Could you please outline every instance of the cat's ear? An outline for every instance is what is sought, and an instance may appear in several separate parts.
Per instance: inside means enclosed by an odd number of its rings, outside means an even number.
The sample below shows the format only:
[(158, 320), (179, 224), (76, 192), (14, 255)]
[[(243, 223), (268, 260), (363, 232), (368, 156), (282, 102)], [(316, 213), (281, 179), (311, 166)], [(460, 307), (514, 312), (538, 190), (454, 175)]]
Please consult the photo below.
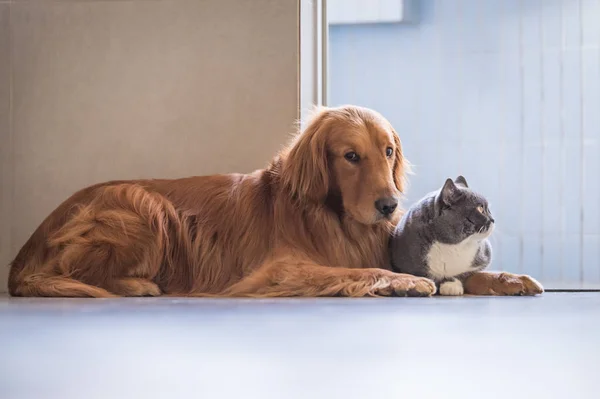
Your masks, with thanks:
[(445, 183), (441, 190), (440, 195), (442, 202), (446, 205), (452, 205), (457, 195), (458, 189), (452, 179), (448, 178)]
[(468, 188), (468, 185), (466, 179), (461, 175), (459, 175), (455, 180), (454, 182), (457, 184), (463, 185), (466, 188)]

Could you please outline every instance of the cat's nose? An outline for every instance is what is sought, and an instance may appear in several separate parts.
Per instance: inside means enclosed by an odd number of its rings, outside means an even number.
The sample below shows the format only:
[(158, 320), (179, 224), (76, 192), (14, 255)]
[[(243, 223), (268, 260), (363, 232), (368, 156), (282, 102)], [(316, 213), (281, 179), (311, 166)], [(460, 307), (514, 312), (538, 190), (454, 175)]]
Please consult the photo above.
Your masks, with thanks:
[(375, 203), (375, 207), (383, 216), (387, 216), (393, 213), (396, 209), (399, 203), (398, 198), (392, 196), (390, 197), (386, 197), (378, 199)]
[(495, 220), (491, 217), (489, 217), (489, 221), (488, 226), (495, 223)]

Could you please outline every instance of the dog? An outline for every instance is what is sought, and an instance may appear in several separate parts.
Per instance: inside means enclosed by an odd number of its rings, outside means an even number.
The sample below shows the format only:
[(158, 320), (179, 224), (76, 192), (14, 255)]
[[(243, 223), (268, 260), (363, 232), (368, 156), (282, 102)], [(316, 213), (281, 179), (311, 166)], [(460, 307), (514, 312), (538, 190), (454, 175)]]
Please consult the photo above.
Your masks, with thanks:
[[(404, 157), (400, 139), (389, 122), (376, 111), (354, 106), (317, 109), (301, 133), (263, 169), (250, 174), (231, 174), (171, 179), (112, 181), (90, 186), (72, 195), (46, 218), (22, 248), (10, 266), (9, 291), (12, 296), (72, 297), (159, 296), (280, 297), (297, 296), (429, 296), (435, 293), (435, 284), (431, 280), (390, 271), (387, 239), (401, 216), (400, 197), (404, 191), (408, 164)], [(529, 277), (504, 274), (478, 273), (465, 283), (466, 292), (485, 294), (535, 294), (540, 288)]]

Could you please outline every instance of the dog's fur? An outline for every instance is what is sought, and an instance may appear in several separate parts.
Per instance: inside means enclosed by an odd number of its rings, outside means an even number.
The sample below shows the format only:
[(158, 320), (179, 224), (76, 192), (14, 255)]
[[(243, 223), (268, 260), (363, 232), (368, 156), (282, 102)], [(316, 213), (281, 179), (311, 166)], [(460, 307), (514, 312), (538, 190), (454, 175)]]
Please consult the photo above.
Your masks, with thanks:
[[(390, 272), (387, 252), (389, 234), (401, 214), (400, 209), (386, 217), (376, 210), (374, 203), (378, 198), (399, 196), (404, 189), (406, 166), (400, 141), (389, 122), (369, 109), (347, 106), (318, 110), (305, 130), (264, 169), (247, 175), (235, 174), (160, 180), (115, 181), (92, 186), (75, 193), (46, 218), (20, 251), (10, 267), (9, 291), (12, 296), (46, 296), (91, 297), (176, 295), (187, 296), (308, 296), (431, 295), (436, 291), (431, 280)], [(353, 164), (344, 157), (350, 150), (360, 154), (361, 161)], [(491, 284), (482, 276), (473, 290), (483, 290)], [(388, 147), (393, 149), (392, 157), (385, 153)]]

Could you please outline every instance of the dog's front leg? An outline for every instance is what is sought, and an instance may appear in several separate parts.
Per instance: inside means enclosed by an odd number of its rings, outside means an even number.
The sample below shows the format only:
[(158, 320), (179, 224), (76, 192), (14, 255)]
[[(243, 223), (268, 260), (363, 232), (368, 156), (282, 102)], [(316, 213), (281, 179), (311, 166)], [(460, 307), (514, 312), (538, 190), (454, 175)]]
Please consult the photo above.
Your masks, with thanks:
[(312, 297), (335, 296), (355, 297), (374, 296), (429, 296), (434, 294), (436, 290), (435, 283), (428, 279), (405, 274), (400, 274), (377, 268), (370, 268), (360, 269), (324, 266), (305, 261), (296, 260), (287, 258), (268, 262), (251, 274), (222, 293), (223, 296), (264, 297)]

